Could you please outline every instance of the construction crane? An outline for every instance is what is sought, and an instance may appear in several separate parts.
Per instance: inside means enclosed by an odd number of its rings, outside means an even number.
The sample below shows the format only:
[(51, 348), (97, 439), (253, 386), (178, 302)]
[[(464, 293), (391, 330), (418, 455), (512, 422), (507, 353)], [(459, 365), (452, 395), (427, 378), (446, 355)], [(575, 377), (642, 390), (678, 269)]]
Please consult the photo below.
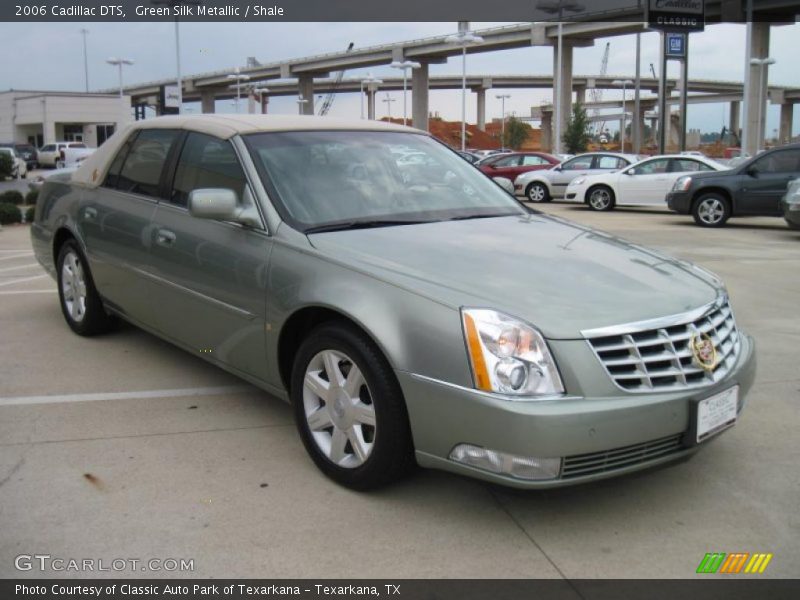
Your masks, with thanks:
[[(607, 73), (608, 63), (610, 48), (610, 42), (607, 41), (601, 63), (600, 78), (605, 77)], [(602, 101), (603, 93), (602, 89), (595, 87), (590, 90), (590, 93), (593, 103), (597, 104)], [(594, 127), (594, 135), (598, 135), (603, 132), (605, 123), (604, 121), (596, 121)], [(595, 107), (592, 112), (593, 117), (597, 117), (600, 115), (600, 111), (599, 107)]]
[[(318, 113), (319, 116), (325, 116), (329, 111), (335, 98), (336, 91), (344, 76), (345, 72), (344, 69), (336, 74), (333, 84), (329, 93), (325, 96)], [(354, 44), (352, 41), (345, 52), (349, 52), (354, 48)]]

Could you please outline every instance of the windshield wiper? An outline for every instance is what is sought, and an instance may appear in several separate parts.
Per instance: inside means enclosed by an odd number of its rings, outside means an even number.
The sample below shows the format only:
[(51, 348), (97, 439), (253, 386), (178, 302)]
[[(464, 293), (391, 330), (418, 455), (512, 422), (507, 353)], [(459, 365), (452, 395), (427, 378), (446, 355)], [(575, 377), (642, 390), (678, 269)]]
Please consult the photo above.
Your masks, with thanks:
[(515, 213), (503, 212), (504, 213), (482, 214), (477, 214), (458, 216), (446, 219), (448, 221), (453, 221), (475, 219), (490, 218), (512, 216), (523, 216), (519, 213)]
[(373, 220), (362, 220), (333, 223), (311, 227), (304, 230), (305, 234), (328, 232), (349, 230), (362, 229), (414, 224), (430, 223), (430, 220), (410, 220), (388, 219), (377, 219)]

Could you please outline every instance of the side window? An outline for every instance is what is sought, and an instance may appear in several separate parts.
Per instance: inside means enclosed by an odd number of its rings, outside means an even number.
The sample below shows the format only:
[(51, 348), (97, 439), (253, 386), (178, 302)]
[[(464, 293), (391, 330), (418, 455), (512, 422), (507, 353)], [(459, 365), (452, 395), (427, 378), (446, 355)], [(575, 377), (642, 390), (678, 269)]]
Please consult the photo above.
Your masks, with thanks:
[(523, 156), (523, 166), (534, 166), (539, 165), (548, 164), (548, 161), (547, 161), (541, 157), (534, 155)]
[(769, 173), (789, 173), (800, 172), (800, 150), (793, 150), (785, 150), (774, 152), (756, 161), (753, 166), (760, 172)]
[(507, 167), (518, 166), (520, 163), (520, 156), (512, 156), (510, 157), (505, 157), (498, 160), (494, 163), (494, 167)]
[(116, 189), (119, 176), (122, 166), (127, 155), (137, 134), (135, 131), (121, 146), (108, 169), (104, 180), (102, 186), (107, 188)]
[(637, 175), (644, 175), (661, 174), (667, 172), (670, 159), (655, 159), (650, 161), (639, 164), (635, 169), (634, 174)]
[(168, 201), (179, 206), (187, 207), (189, 194), (192, 190), (207, 188), (221, 188), (233, 190), (240, 200), (243, 196), (246, 184), (246, 177), (230, 142), (201, 133), (190, 133), (187, 137), (176, 169), (173, 186)]
[(157, 196), (161, 176), (170, 149), (179, 134), (179, 131), (163, 129), (146, 129), (141, 131), (132, 144), (130, 150), (125, 158), (115, 186), (117, 190), (133, 193), (152, 196)]
[(568, 171), (573, 170), (579, 170), (590, 169), (592, 165), (593, 157), (591, 156), (583, 156), (574, 158), (562, 164), (562, 170)]
[(599, 157), (595, 168), (600, 169), (608, 170), (612, 170), (622, 168), (627, 165), (623, 160), (613, 156), (604, 155)]
[(53, 144), (50, 144), (43, 146), (41, 149), (42, 152), (51, 152), (55, 150), (55, 146)]

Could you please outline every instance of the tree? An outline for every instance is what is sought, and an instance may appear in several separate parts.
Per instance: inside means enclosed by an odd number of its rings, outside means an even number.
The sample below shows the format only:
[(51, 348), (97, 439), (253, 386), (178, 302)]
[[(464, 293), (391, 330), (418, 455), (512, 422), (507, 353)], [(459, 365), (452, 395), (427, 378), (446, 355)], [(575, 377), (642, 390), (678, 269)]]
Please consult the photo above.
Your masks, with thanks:
[(572, 116), (562, 137), (562, 140), (566, 148), (566, 153), (575, 154), (583, 152), (587, 150), (590, 139), (589, 128), (590, 124), (585, 110), (580, 103), (576, 103), (574, 107)]
[(507, 119), (505, 126), (505, 138), (503, 141), (503, 147), (519, 150), (523, 143), (527, 140), (532, 129), (530, 125), (521, 121), (513, 116)]

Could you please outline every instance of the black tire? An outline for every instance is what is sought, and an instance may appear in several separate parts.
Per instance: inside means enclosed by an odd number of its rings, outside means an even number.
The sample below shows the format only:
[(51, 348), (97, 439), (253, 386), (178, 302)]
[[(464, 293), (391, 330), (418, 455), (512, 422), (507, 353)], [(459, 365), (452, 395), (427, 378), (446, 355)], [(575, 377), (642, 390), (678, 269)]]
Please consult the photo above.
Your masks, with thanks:
[(692, 215), (696, 224), (702, 227), (716, 228), (724, 226), (731, 215), (731, 207), (729, 199), (723, 195), (715, 192), (711, 192), (702, 195), (693, 202), (692, 209)]
[[(113, 318), (106, 313), (101, 299), (96, 289), (86, 260), (79, 246), (75, 240), (71, 239), (63, 243), (59, 251), (57, 262), (57, 276), (60, 306), (65, 319), (70, 328), (77, 334), (83, 336), (92, 336), (105, 333), (112, 329), (114, 322)], [(70, 262), (72, 257), (76, 258), (73, 264), (79, 264), (81, 269), (85, 291), (84, 300), (82, 309), (71, 310), (68, 305), (68, 300), (65, 296), (65, 287), (70, 288), (73, 282), (65, 282), (65, 263)], [(72, 305), (80, 305), (80, 301), (73, 297)]]
[(609, 187), (605, 185), (596, 185), (587, 190), (585, 200), (587, 206), (592, 210), (602, 212), (613, 210), (615, 207), (615, 196), (613, 190)]
[[(345, 323), (327, 322), (311, 331), (301, 345), (295, 357), (291, 377), (291, 396), (297, 428), (307, 451), (319, 469), (327, 476), (341, 485), (358, 490), (374, 489), (396, 481), (408, 474), (415, 464), (413, 446), (405, 403), (400, 387), (389, 364), (377, 346), (363, 332)], [(374, 410), (375, 425), (372, 431), (372, 447), (366, 459), (358, 466), (340, 466), (325, 454), (313, 436), (306, 412), (306, 392), (304, 384), (306, 372), (320, 354), (328, 350), (345, 356), (353, 362), (341, 361), (342, 374), (349, 364), (353, 364), (361, 371), (365, 384), (359, 388), (359, 395), (365, 394)], [(332, 425), (326, 429), (317, 429), (318, 434), (326, 433), (333, 436), (336, 428)], [(309, 391), (313, 402), (320, 401), (327, 409), (328, 403)], [(351, 451), (347, 458), (356, 454), (350, 441), (346, 442)]]
[(547, 186), (540, 182), (533, 182), (528, 185), (525, 191), (525, 195), (528, 200), (532, 202), (551, 202), (551, 196)]

